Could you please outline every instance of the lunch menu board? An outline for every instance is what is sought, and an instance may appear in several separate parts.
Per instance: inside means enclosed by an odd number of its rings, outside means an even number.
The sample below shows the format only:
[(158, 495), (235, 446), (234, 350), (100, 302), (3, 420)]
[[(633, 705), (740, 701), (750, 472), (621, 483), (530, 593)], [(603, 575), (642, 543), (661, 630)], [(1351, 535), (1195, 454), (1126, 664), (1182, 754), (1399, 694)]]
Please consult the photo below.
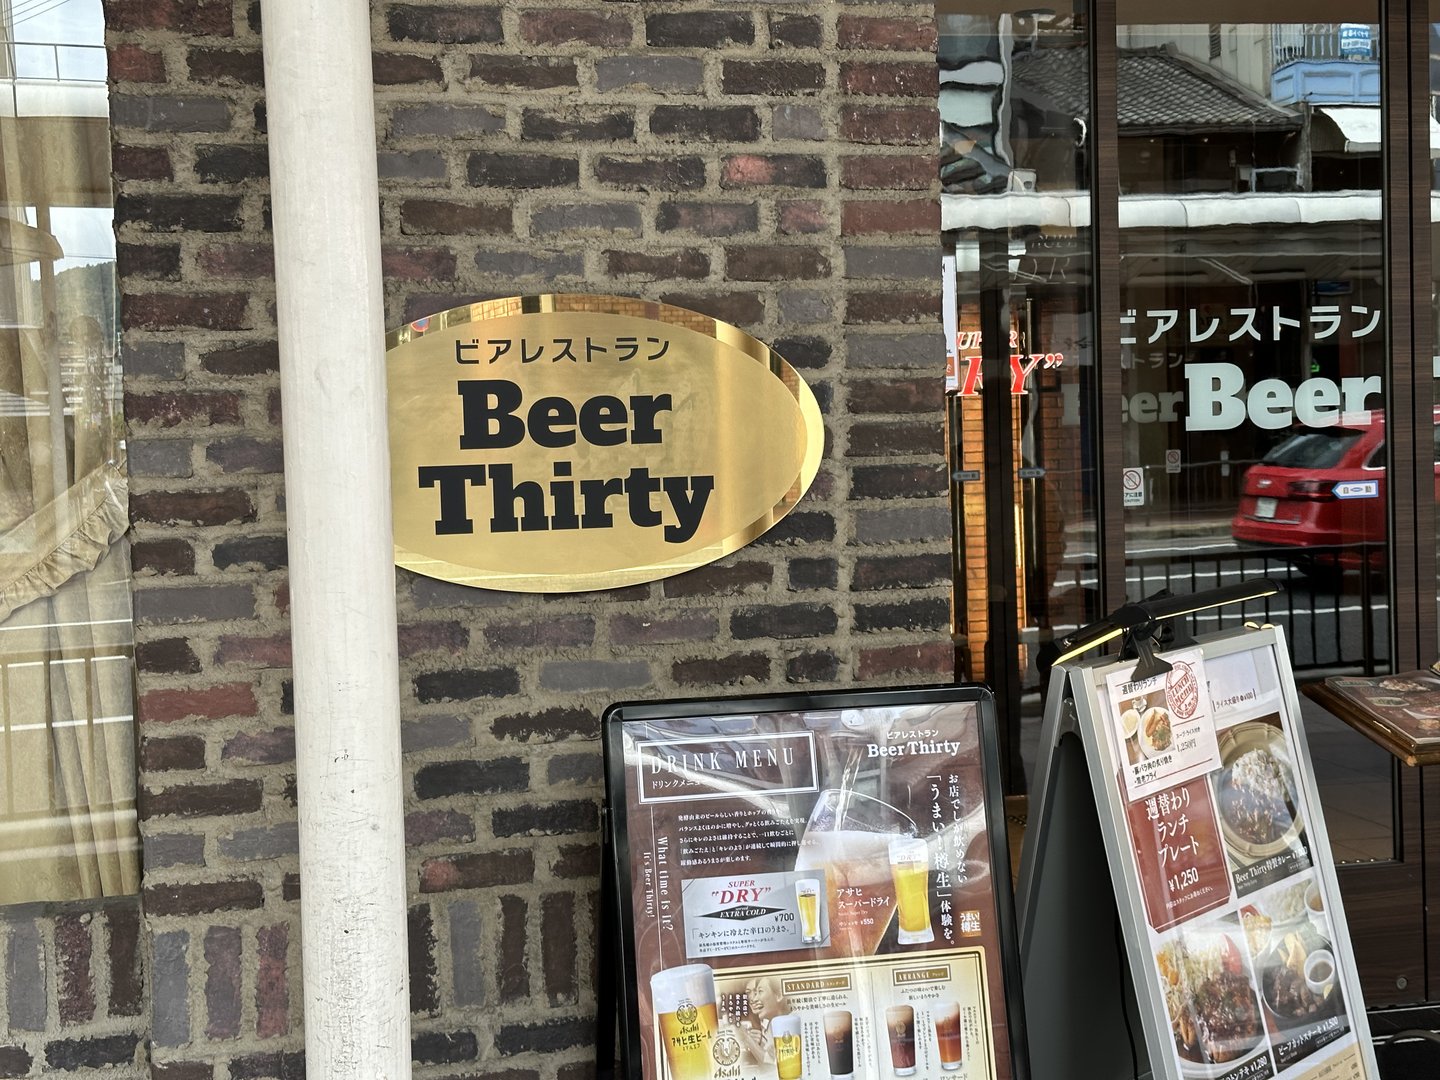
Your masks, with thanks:
[(1105, 833), (1139, 1008), (1149, 1035), (1149, 1057), (1155, 1076), (1201, 1080), (1375, 1080), (1376, 1072), (1353, 958), (1281, 630), (1267, 628), (1205, 638), (1196, 646), (1161, 655), (1172, 667), (1163, 675), (1136, 680), (1136, 660), (1076, 665), (1067, 674), (1086, 748), (1101, 828)]
[(980, 686), (721, 701), (618, 705), (605, 714), (609, 831), (616, 877), (624, 974), (623, 1045), (627, 1076), (652, 1080), (1026, 1080), (1022, 1035), (1008, 996), (1018, 992), (1011, 891), (1000, 799), (992, 697)]

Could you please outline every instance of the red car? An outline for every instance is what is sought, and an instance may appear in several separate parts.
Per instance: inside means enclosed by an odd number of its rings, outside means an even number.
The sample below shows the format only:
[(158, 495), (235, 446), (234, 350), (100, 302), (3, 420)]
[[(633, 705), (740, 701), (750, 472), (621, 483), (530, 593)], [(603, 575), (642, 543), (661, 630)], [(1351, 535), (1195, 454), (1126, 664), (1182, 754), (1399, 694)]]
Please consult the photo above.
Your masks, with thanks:
[(1272, 549), (1304, 570), (1359, 568), (1365, 560), (1372, 566), (1383, 565), (1386, 535), (1386, 482), (1383, 414), (1376, 412), (1345, 417), (1346, 423), (1329, 427), (1299, 429), (1276, 446), (1244, 474), (1239, 508), (1231, 523), (1232, 537), (1243, 546)]

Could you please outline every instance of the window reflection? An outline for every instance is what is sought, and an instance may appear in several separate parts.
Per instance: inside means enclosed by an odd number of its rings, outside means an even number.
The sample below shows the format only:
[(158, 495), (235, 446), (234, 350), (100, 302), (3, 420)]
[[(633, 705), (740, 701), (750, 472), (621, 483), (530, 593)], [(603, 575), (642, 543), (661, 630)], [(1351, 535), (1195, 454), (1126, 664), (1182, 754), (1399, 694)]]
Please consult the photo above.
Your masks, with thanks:
[[(1352, 23), (1185, 24), (1147, 0), (1124, 0), (1117, 37), (1122, 311), (1123, 456), (1129, 596), (1194, 591), (1260, 574), (1285, 581), (1288, 590), (1266, 612), (1287, 628), (1296, 672), (1303, 678), (1343, 671), (1380, 671), (1389, 665), (1384, 398), (1387, 363), (1381, 194), (1381, 117), (1377, 9), (1360, 2)], [(1327, 715), (1313, 713), (1311, 746), (1338, 857), (1386, 859), (1394, 855), (1388, 795), (1363, 815), (1356, 792), (1390, 791), (1390, 763), (1383, 752)], [(1240, 616), (1222, 611), (1197, 622), (1196, 632), (1232, 626)]]
[(0, 904), (96, 897), (137, 891), (139, 879), (133, 724), (133, 653), (126, 530), (128, 497), (123, 452), (103, 21), (98, 0), (75, 0), (63, 5), (17, 5), (0, 24), (0, 323)]

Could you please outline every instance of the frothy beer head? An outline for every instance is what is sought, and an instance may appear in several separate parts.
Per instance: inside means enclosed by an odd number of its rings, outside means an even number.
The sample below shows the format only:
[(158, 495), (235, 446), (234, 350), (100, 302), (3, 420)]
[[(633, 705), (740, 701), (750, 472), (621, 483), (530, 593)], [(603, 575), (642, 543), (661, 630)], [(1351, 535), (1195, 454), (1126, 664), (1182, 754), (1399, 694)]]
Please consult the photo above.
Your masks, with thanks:
[(675, 1013), (687, 1004), (696, 1007), (706, 1004), (715, 1004), (716, 998), (712, 969), (707, 965), (695, 964), (668, 969), (657, 973), (651, 977), (651, 988), (654, 1011), (658, 1014)]
[(770, 1023), (770, 1034), (776, 1039), (786, 1037), (799, 1037), (801, 1033), (801, 1020), (799, 1016), (792, 1014), (786, 1014), (772, 1019)]

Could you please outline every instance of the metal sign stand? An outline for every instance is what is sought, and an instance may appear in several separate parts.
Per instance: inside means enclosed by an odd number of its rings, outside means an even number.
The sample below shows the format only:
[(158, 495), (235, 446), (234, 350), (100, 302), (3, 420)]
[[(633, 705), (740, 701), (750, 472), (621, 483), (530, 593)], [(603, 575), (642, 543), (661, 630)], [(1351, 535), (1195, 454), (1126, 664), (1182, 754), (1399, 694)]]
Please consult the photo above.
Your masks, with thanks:
[[(1181, 907), (1166, 908), (1168, 922), (1153, 922), (1154, 897), (1139, 877), (1141, 855), (1126, 815), (1138, 800), (1119, 782), (1126, 765), (1113, 757), (1108, 680), (1131, 664), (1122, 681), (1137, 684), (1171, 672), (1171, 664), (1153, 651), (1161, 619), (1276, 592), (1271, 583), (1251, 583), (1205, 595), (1129, 605), (1061, 643), (1061, 658), (1053, 670), (1041, 736), (1037, 780), (1016, 892), (1023, 986), (1035, 1075), (1052, 1080), (1183, 1080), (1192, 1073), (1369, 1080), (1378, 1076), (1355, 964), (1282, 632), (1269, 626), (1209, 635), (1189, 645), (1202, 653), (1206, 669), (1251, 658), (1251, 676), (1268, 664), (1264, 717), (1240, 705), (1211, 719), (1231, 732), (1264, 724), (1294, 740), (1289, 762), (1298, 830), (1304, 830), (1304, 861), (1278, 878), (1259, 877), (1259, 864), (1225, 862), (1225, 900), (1183, 915)], [(1206, 1066), (1179, 1068), (1171, 1017), (1157, 978), (1157, 944), (1221, 918), (1233, 938), (1245, 933), (1230, 908), (1268, 902), (1268, 884), (1311, 879), (1319, 887), (1338, 979), (1336, 1034), (1285, 1034), (1285, 1020), (1262, 1021), (1252, 1053), (1254, 1069)], [(1125, 638), (1131, 658), (1075, 663), (1080, 654), (1100, 643)], [(1221, 770), (1214, 770), (1175, 784), (1220, 784)], [(1256, 954), (1250, 976), (1261, 987), (1262, 959)]]

